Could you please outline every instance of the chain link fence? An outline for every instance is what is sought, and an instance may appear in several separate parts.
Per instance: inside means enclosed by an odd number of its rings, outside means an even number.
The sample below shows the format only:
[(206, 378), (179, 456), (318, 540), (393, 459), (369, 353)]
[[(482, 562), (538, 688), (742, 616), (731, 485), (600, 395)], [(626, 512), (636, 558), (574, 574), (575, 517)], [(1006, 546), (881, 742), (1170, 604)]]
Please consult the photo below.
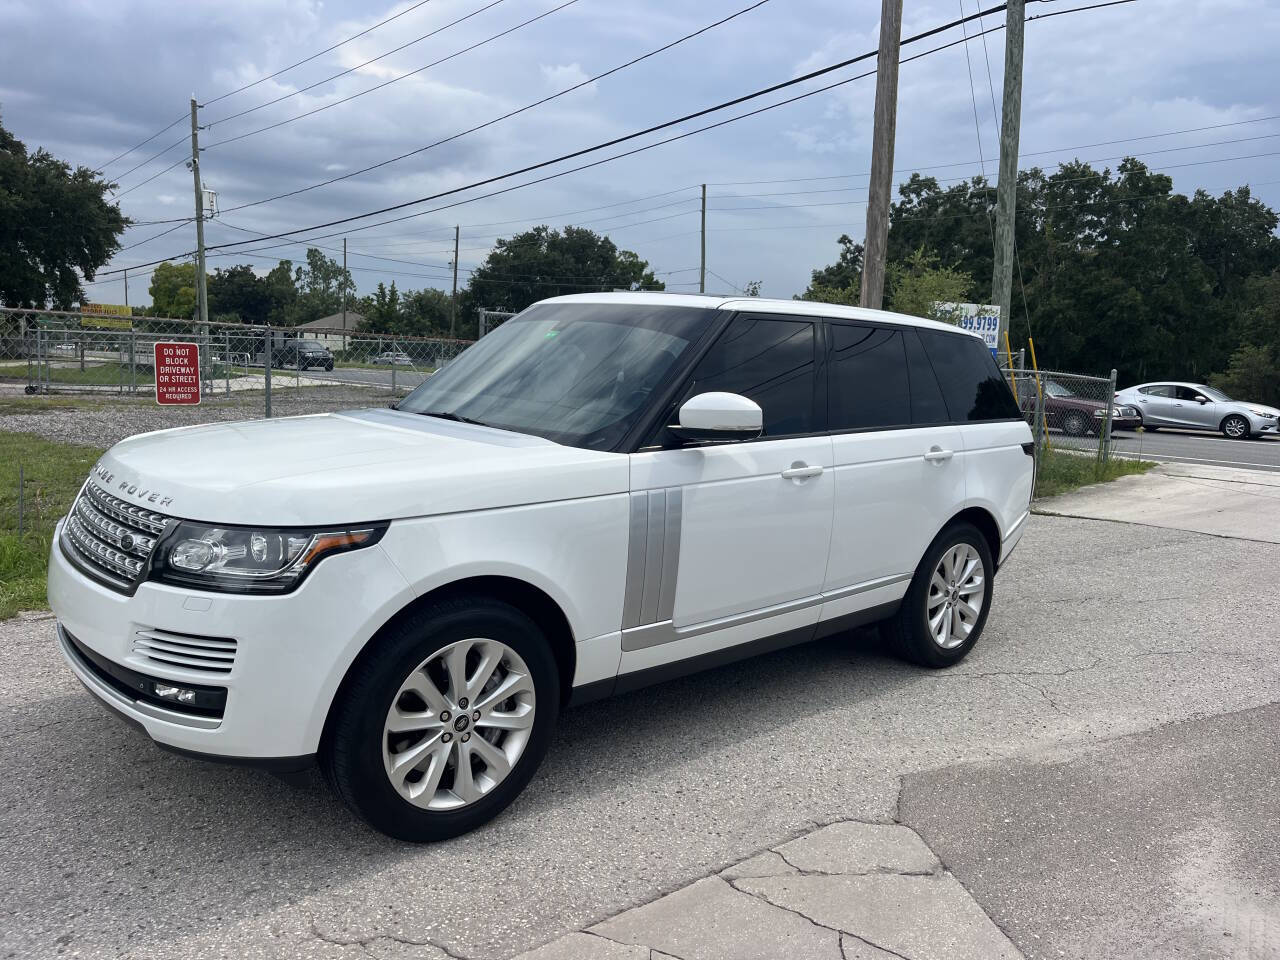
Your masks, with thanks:
[(160, 342), (192, 343), (200, 347), (201, 404), (233, 402), (250, 416), (256, 406), (259, 416), (272, 416), (273, 402), (287, 397), (291, 413), (386, 403), (407, 393), (469, 346), (471, 341), (312, 328), (279, 328), (148, 317), (105, 317), (62, 312), (0, 308), (0, 392), (36, 394), (73, 394), (105, 397), (155, 397), (154, 348)]

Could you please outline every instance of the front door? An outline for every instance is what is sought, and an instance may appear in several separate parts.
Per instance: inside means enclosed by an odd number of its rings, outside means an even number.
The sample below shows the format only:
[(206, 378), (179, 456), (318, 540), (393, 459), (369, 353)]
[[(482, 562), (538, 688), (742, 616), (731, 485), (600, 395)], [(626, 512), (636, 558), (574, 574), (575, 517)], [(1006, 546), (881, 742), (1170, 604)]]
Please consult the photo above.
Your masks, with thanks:
[(1174, 386), (1174, 395), (1172, 399), (1172, 421), (1180, 425), (1216, 430), (1218, 425), (1217, 405), (1198, 389), (1183, 385)]
[(833, 504), (832, 446), (818, 402), (817, 326), (811, 319), (737, 316), (695, 368), (669, 416), (690, 396), (713, 391), (736, 393), (756, 401), (763, 409), (764, 433), (754, 441), (661, 449), (666, 430), (658, 430), (648, 447), (632, 455), (630, 542), (623, 622), (623, 673), (817, 623), (828, 551)]

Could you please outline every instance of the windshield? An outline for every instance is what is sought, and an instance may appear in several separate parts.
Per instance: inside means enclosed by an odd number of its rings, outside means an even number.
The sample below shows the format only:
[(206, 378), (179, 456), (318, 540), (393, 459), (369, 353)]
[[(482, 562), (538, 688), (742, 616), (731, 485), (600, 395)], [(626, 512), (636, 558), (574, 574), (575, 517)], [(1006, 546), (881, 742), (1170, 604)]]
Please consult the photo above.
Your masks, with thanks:
[(1075, 396), (1072, 392), (1058, 383), (1048, 380), (1045, 384), (1045, 392), (1048, 396), (1061, 398)]
[(545, 437), (559, 443), (592, 449), (612, 449), (632, 426), (646, 404), (687, 349), (707, 328), (712, 309), (630, 304), (550, 303), (537, 305), (501, 325), (423, 383), (397, 406), (400, 410), (462, 418), (495, 427)]
[(309, 340), (303, 340), (298, 342), (300, 348), (304, 349), (319, 350), (325, 349), (324, 345), (317, 341)]
[(1211, 400), (1218, 402), (1230, 402), (1231, 398), (1221, 391), (1207, 386), (1202, 385), (1197, 388)]

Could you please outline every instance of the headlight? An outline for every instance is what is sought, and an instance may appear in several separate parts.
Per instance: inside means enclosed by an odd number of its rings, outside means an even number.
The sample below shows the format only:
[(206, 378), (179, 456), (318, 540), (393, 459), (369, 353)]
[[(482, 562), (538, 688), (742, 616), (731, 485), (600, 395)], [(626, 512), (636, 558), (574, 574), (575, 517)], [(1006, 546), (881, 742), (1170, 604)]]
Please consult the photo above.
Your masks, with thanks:
[(348, 528), (260, 528), (238, 527), (182, 521), (162, 539), (152, 566), (151, 578), (164, 582), (218, 591), (253, 593), (283, 593), (293, 589), (320, 560), (329, 555), (374, 545), (385, 532), (386, 524), (371, 524)]
[(1104, 418), (1107, 416), (1107, 412), (1106, 408), (1098, 408), (1093, 411), (1093, 415), (1098, 418)]
[(1276, 413), (1271, 411), (1262, 410), (1254, 408), (1249, 408), (1249, 412), (1253, 415), (1260, 418), (1271, 419), (1276, 417)]

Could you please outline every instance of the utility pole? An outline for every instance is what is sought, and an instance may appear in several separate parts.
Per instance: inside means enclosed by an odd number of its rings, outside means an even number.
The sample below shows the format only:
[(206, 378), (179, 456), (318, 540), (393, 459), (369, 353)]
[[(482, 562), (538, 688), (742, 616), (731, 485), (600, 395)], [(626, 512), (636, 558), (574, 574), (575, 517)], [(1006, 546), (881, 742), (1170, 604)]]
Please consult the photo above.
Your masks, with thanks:
[(860, 303), (864, 308), (878, 309), (882, 308), (895, 138), (898, 76), (902, 10), (902, 0), (882, 0), (882, 8), (878, 54), (872, 155)]
[(128, 271), (126, 267), (124, 271), (124, 293), (125, 307), (129, 306), (128, 291)]
[(190, 100), (192, 167), (194, 185), (197, 244), (197, 291), (198, 319), (201, 324), (207, 324), (208, 318), (207, 291), (205, 273), (204, 214), (202, 185), (199, 164), (198, 123), (197, 115), (198, 105), (194, 96)]
[(342, 321), (341, 325), (344, 333), (344, 349), (345, 347), (345, 336), (347, 328), (348, 274), (347, 267), (347, 238), (343, 237), (343, 272), (342, 283), (343, 287), (342, 300)]
[(706, 266), (706, 184), (701, 184), (701, 246), (699, 292), (705, 294)]
[(1006, 33), (1005, 62), (995, 234), (992, 303), (999, 307), (999, 343), (1003, 343), (1009, 328), (1012, 299), (1012, 278), (1015, 250), (1015, 225), (1022, 84), (1025, 0), (1009, 0), (1006, 12)]
[(459, 252), (460, 226), (455, 225), (455, 246), (452, 264), (452, 286), (450, 320), (450, 337), (455, 336), (457, 307), (457, 283)]

